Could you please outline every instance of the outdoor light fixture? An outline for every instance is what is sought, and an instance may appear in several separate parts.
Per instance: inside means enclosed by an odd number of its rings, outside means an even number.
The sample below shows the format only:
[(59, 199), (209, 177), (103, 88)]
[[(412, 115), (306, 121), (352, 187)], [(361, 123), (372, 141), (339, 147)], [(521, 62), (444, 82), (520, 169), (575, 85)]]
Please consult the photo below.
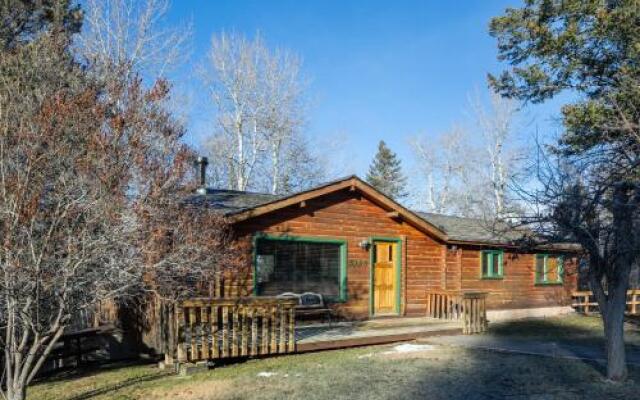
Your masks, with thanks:
[(364, 250), (368, 250), (368, 249), (370, 246), (370, 244), (368, 240), (366, 239), (359, 242), (359, 247), (363, 249)]

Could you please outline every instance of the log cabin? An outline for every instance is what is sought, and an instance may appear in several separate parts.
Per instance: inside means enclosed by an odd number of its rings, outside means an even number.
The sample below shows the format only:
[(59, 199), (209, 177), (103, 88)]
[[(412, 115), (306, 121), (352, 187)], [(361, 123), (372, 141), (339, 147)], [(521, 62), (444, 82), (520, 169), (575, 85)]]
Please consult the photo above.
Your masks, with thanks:
[(513, 317), (546, 316), (570, 311), (571, 292), (576, 289), (576, 248), (559, 245), (524, 251), (516, 243), (528, 232), (510, 228), (506, 224), (409, 210), (357, 177), (349, 176), (297, 193), (285, 196), (239, 191), (202, 188), (188, 200), (193, 205), (204, 205), (226, 216), (232, 224), (238, 239), (246, 250), (246, 267), (236, 280), (235, 296), (276, 296), (285, 293), (319, 292), (338, 317), (346, 321), (398, 316), (424, 316), (427, 311), (430, 293), (482, 291), (489, 294), (486, 301), (489, 320)]

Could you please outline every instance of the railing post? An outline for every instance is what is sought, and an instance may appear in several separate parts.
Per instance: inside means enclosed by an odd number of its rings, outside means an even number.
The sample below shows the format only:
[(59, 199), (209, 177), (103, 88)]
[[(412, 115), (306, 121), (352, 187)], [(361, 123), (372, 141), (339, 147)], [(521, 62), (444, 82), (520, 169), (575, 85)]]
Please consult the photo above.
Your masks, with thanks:
[(587, 293), (584, 297), (584, 311), (585, 315), (589, 315), (590, 313), (590, 309), (589, 311), (590, 305), (590, 295), (588, 294)]
[(212, 302), (211, 305), (211, 328), (212, 344), (211, 342), (212, 350), (212, 356), (214, 359), (219, 358), (220, 354), (218, 335), (218, 306)]
[(487, 327), (486, 310), (486, 298), (489, 294), (485, 292), (468, 292), (462, 294), (463, 302), (463, 334), (481, 333), (485, 331)]
[(185, 318), (182, 306), (178, 305), (175, 313), (176, 319), (177, 343), (177, 357), (178, 363), (187, 363), (187, 356), (185, 342), (186, 339), (185, 334)]
[(206, 360), (210, 358), (209, 343), (209, 336), (207, 328), (209, 325), (209, 314), (210, 306), (204, 306), (199, 310), (201, 311), (200, 326), (201, 342), (201, 346), (202, 358)]
[(289, 313), (289, 346), (288, 350), (290, 354), (291, 353), (295, 352), (296, 345), (295, 324), (295, 309), (294, 307), (290, 305), (288, 309)]

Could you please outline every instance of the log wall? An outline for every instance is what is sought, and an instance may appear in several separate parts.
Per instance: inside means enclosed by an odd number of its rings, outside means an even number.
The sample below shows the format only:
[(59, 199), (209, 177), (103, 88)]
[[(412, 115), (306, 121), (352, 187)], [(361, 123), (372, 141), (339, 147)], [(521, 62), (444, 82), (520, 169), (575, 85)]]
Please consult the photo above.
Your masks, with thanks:
[[(575, 280), (569, 277), (562, 286), (535, 286), (534, 281), (535, 256), (531, 254), (519, 255), (505, 251), (504, 262), (504, 280), (481, 280), (480, 275), (480, 248), (471, 246), (452, 248), (394, 216), (358, 192), (344, 190), (254, 218), (236, 225), (236, 229), (243, 243), (250, 249), (254, 233), (258, 232), (274, 235), (284, 235), (347, 240), (347, 262), (348, 302), (334, 305), (340, 316), (351, 319), (364, 319), (369, 317), (369, 300), (370, 276), (369, 251), (361, 248), (358, 243), (371, 237), (386, 237), (403, 239), (402, 245), (401, 310), (403, 315), (414, 316), (425, 315), (427, 304), (427, 290), (456, 290), (488, 292), (487, 308), (519, 308), (549, 306), (568, 304)], [(245, 293), (250, 294), (252, 290), (251, 267), (252, 258), (248, 249), (245, 285)]]

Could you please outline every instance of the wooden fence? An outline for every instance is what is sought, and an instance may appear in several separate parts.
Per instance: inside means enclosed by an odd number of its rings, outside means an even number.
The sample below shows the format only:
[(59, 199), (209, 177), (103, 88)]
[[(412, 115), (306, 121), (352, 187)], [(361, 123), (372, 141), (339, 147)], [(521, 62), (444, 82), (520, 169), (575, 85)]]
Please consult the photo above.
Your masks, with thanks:
[[(217, 359), (291, 353), (295, 352), (295, 308), (298, 300), (256, 297), (254, 298), (229, 298), (195, 299), (187, 300), (176, 306), (174, 310), (176, 324), (174, 353), (179, 363), (204, 361)], [(166, 361), (172, 361), (173, 354), (169, 354)]]
[[(572, 293), (573, 303), (572, 301), (572, 306), (577, 312), (581, 312), (588, 315), (588, 314), (599, 311), (599, 307), (597, 302), (594, 297), (593, 293), (590, 291), (577, 291)], [(631, 315), (640, 315), (640, 289), (627, 290), (627, 313)]]
[(485, 292), (436, 291), (427, 291), (427, 317), (447, 320), (462, 321), (464, 334), (480, 333), (485, 331), (487, 327), (486, 308), (486, 298), (489, 294)]

